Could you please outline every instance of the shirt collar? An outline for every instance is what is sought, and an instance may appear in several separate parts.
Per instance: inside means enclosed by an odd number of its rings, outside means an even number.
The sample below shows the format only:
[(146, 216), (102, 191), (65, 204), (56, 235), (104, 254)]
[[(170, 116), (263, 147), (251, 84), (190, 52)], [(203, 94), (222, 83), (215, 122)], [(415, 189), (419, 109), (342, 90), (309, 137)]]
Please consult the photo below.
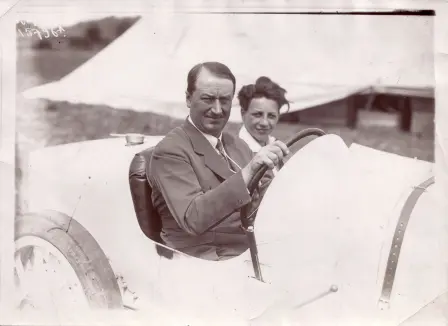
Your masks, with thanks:
[(188, 121), (202, 134), (212, 146), (215, 149), (218, 142), (218, 139), (222, 141), (222, 132), (218, 138), (209, 134), (207, 134), (203, 132), (195, 125), (190, 116), (187, 117)]
[[(252, 151), (254, 152), (258, 152), (262, 147), (258, 142), (248, 131), (245, 127), (244, 124), (239, 131), (239, 135), (240, 139), (244, 140)], [(275, 141), (275, 137), (269, 136), (268, 139), (268, 144), (269, 144)]]

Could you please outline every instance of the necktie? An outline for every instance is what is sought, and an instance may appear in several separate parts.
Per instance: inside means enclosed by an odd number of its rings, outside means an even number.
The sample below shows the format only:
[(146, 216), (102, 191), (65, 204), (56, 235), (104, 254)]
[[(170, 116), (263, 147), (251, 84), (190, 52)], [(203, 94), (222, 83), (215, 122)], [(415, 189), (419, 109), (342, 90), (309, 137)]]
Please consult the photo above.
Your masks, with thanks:
[(238, 169), (232, 162), (232, 161), (229, 156), (225, 153), (223, 145), (221, 140), (219, 138), (216, 147), (216, 148), (222, 157), (225, 159), (230, 170), (235, 173), (239, 170)]

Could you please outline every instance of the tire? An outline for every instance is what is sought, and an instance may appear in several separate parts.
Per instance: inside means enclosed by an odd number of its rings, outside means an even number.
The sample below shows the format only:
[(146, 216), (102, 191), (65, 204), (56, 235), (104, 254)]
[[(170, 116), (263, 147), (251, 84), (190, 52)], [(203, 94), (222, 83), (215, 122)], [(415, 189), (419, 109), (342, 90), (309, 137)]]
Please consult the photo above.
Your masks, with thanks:
[(123, 308), (123, 304), (120, 290), (116, 278), (109, 261), (99, 245), (90, 233), (80, 224), (75, 220), (64, 214), (53, 211), (46, 211), (39, 213), (30, 213), (17, 217), (15, 221), (15, 242), (24, 237), (37, 237), (47, 242), (59, 250), (75, 272), (77, 276), (90, 307), (104, 309), (118, 309)]

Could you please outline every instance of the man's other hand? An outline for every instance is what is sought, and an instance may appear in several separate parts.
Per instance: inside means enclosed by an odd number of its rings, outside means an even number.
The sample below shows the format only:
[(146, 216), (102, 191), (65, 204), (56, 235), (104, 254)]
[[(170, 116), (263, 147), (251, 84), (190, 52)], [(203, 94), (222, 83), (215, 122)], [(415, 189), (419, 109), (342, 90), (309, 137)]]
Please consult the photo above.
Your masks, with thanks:
[(249, 163), (249, 164), (242, 169), (243, 178), (247, 186), (254, 175), (262, 166), (266, 166), (270, 169), (273, 169), (284, 157), (290, 153), (289, 149), (287, 147), (283, 142), (277, 140), (271, 144), (265, 146), (260, 150), (256, 154)]

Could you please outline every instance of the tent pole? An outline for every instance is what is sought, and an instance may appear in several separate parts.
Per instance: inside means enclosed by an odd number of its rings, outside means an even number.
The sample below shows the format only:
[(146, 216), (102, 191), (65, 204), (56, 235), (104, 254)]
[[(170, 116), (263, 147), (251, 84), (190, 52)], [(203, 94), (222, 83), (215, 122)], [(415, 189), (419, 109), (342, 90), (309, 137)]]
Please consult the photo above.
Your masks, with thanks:
[(355, 103), (354, 96), (351, 96), (346, 99), (346, 107), (347, 111), (346, 118), (346, 123), (347, 127), (351, 129), (355, 129), (357, 125), (358, 119), (358, 111)]
[(412, 116), (413, 114), (412, 109), (412, 105), (410, 97), (402, 97), (399, 102), (400, 120), (400, 128), (403, 132), (407, 132), (407, 133), (411, 131), (412, 121)]

